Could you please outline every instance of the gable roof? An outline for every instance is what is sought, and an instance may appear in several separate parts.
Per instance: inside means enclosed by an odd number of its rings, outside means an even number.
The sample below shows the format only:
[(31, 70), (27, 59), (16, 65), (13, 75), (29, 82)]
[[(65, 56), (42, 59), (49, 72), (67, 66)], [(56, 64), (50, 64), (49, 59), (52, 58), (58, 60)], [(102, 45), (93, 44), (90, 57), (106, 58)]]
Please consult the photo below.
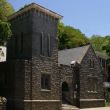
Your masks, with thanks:
[(59, 64), (70, 65), (72, 61), (76, 61), (80, 64), (82, 60), (90, 46), (91, 45), (88, 45), (84, 46), (75, 48), (62, 50), (58, 52), (58, 62)]
[(8, 19), (10, 20), (20, 15), (21, 15), (26, 12), (32, 9), (34, 9), (42, 12), (54, 18), (61, 19), (62, 17), (62, 16), (44, 7), (40, 5), (35, 3), (32, 3), (28, 5), (16, 12), (10, 16), (9, 17)]

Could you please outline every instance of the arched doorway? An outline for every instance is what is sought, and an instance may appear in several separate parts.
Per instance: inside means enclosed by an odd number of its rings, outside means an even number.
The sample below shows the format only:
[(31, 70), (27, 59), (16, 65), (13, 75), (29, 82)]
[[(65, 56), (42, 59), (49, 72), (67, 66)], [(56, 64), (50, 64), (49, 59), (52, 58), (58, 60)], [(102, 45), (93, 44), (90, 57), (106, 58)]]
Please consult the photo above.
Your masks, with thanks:
[(68, 97), (69, 95), (69, 87), (67, 83), (68, 82), (63, 82), (62, 85), (62, 103), (69, 103)]

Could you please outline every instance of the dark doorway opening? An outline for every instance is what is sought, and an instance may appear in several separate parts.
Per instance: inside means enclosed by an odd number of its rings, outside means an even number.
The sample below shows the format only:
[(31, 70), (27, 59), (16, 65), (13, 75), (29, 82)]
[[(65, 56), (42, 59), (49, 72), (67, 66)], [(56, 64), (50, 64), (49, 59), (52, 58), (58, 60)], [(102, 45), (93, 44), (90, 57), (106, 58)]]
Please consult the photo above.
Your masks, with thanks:
[(65, 82), (63, 82), (62, 85), (62, 91), (66, 92), (69, 91), (69, 88), (67, 83)]
[(67, 83), (68, 82), (63, 82), (62, 85), (62, 103), (68, 103), (69, 105), (68, 95), (69, 97), (69, 87)]

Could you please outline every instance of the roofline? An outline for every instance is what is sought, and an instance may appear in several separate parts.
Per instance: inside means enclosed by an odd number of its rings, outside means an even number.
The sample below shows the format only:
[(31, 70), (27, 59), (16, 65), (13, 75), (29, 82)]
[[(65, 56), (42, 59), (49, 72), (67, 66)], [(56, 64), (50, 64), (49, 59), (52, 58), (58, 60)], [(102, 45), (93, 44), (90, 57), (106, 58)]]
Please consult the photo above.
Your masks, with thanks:
[[(82, 63), (82, 60), (83, 60), (87, 52), (92, 45), (91, 44), (85, 45), (84, 46), (76, 47), (75, 48), (70, 48), (70, 49), (63, 49), (63, 50), (60, 50), (57, 52), (66, 51), (67, 50), (77, 49), (77, 48), (87, 47), (86, 51), (83, 51), (84, 55), (81, 57), (80, 60), (77, 60), (75, 59), (76, 62), (80, 65)], [(60, 62), (59, 64), (61, 64)], [(88, 46), (88, 47), (87, 46)], [(59, 53), (58, 53), (59, 54)], [(63, 65), (64, 65), (64, 64)]]
[(58, 50), (58, 52), (62, 51), (75, 49), (80, 48), (87, 46), (90, 46), (92, 44), (88, 44), (86, 45), (80, 46), (71, 48), (61, 49), (63, 50)]
[(21, 15), (27, 11), (33, 9), (35, 9), (47, 14), (48, 15), (52, 16), (53, 17), (58, 19), (62, 19), (64, 17), (62, 16), (61, 15), (54, 12), (40, 5), (35, 3), (32, 3), (22, 9), (16, 12), (10, 16), (9, 15), (8, 20), (10, 20), (14, 18), (19, 15)]
[(90, 48), (91, 47), (93, 46), (90, 44), (85, 46), (89, 46), (88, 47), (85, 53), (84, 52), (84, 57), (83, 55), (80, 61), (80, 65), (81, 64), (88, 51)]

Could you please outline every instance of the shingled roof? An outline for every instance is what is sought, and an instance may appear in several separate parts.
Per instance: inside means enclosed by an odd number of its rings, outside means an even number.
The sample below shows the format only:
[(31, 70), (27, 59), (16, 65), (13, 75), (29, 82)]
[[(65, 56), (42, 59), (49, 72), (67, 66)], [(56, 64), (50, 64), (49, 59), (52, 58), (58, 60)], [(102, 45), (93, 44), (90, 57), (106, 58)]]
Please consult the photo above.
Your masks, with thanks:
[(88, 45), (84, 46), (75, 48), (62, 50), (58, 52), (58, 62), (59, 64), (70, 65), (72, 61), (76, 61), (80, 64), (82, 60), (90, 46), (91, 45)]
[(16, 12), (10, 16), (9, 16), (8, 20), (9, 18), (9, 20), (14, 18), (20, 15), (21, 15), (26, 12), (32, 9), (34, 9), (38, 11), (42, 12), (54, 18), (60, 19), (64, 16), (61, 16), (61, 15), (54, 12), (40, 5), (35, 3), (32, 3), (28, 5)]

